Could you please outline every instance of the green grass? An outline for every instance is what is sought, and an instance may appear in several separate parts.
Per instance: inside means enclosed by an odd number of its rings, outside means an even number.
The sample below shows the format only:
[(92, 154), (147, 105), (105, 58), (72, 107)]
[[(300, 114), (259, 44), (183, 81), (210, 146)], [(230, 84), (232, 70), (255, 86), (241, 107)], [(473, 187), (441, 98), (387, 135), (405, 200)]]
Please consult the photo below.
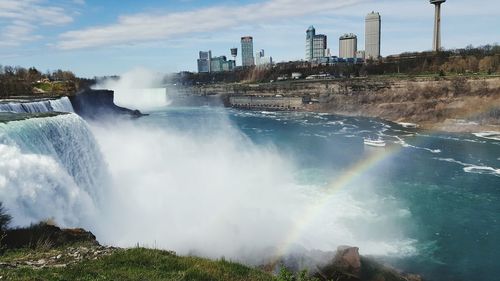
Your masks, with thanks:
[[(226, 280), (238, 280), (253, 281), (278, 280), (270, 274), (236, 263), (223, 260), (215, 261), (194, 257), (180, 257), (170, 252), (140, 248), (119, 250), (111, 255), (103, 257), (97, 260), (88, 260), (62, 268), (52, 268), (34, 269), (28, 268), (6, 269), (0, 268), (0, 275), (3, 280), (118, 280), (124, 281), (133, 280), (191, 280), (195, 281)], [(16, 251), (5, 255), (0, 260), (6, 260), (19, 257), (26, 253)]]
[(43, 82), (45, 83), (38, 83), (34, 84), (34, 87), (42, 90), (46, 92), (51, 92), (53, 87), (52, 88), (52, 83), (47, 83)]

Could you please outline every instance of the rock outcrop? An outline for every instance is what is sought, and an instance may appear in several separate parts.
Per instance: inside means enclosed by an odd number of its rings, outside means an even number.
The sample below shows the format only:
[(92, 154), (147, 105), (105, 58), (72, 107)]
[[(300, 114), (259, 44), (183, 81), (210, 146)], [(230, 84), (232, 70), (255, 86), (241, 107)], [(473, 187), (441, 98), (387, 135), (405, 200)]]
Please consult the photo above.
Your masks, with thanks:
[(84, 243), (90, 245), (99, 245), (94, 235), (90, 232), (79, 228), (75, 229), (62, 229), (54, 225), (43, 223), (38, 224), (23, 228), (10, 229), (5, 232), (5, 236), (2, 242), (2, 247), (8, 249), (31, 248), (51, 248), (74, 244), (77, 243)]
[(387, 266), (380, 264), (374, 260), (366, 257), (360, 256), (358, 247), (340, 246), (337, 250), (335, 257), (327, 264), (320, 267), (314, 275), (321, 280), (354, 281), (422, 281), (421, 276), (401, 273)]
[(75, 112), (76, 113), (84, 118), (91, 119), (98, 119), (111, 116), (126, 116), (134, 118), (145, 116), (138, 110), (133, 110), (117, 106), (114, 102), (114, 92), (110, 90), (98, 90), (87, 89), (80, 91), (75, 95), (69, 97)]

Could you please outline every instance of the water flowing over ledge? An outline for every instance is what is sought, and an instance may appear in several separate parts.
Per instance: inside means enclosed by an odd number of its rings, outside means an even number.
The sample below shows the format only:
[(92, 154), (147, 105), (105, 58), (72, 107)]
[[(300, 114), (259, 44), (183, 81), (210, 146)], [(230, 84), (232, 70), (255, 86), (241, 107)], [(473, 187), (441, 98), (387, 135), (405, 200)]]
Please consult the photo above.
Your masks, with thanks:
[(23, 225), (42, 220), (49, 214), (59, 223), (64, 226), (75, 226), (79, 224), (86, 214), (93, 211), (107, 182), (107, 168), (94, 137), (83, 120), (75, 114), (64, 114), (46, 118), (34, 118), (21, 121), (14, 121), (6, 123), (0, 123), (0, 197), (15, 218), (18, 225)]
[(0, 103), (0, 112), (26, 113), (32, 113), (55, 112), (74, 112), (72, 105), (68, 97), (63, 97), (59, 99), (44, 100), (36, 101), (12, 101)]

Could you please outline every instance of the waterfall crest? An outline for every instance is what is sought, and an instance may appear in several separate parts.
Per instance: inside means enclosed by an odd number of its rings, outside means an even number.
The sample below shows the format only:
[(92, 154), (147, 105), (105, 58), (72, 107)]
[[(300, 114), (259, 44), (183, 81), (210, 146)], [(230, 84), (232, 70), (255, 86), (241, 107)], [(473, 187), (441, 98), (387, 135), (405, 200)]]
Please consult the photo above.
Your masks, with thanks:
[(0, 112), (30, 113), (53, 112), (74, 112), (70, 101), (68, 97), (64, 97), (54, 100), (44, 100), (29, 102), (16, 102), (0, 103)]

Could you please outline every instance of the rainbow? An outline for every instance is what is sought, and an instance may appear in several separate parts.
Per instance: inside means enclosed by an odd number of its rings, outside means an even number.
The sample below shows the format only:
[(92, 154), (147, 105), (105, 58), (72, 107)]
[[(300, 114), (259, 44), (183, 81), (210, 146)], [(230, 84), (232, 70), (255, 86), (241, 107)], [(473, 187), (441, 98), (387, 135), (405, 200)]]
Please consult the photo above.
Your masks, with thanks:
[(277, 246), (277, 251), (274, 256), (274, 262), (278, 262), (288, 251), (300, 237), (303, 232), (314, 218), (317, 217), (328, 204), (338, 191), (350, 185), (373, 168), (379, 163), (397, 154), (403, 148), (399, 145), (392, 145), (383, 149), (375, 148), (373, 152), (367, 157), (355, 163), (342, 173), (340, 177), (336, 178), (334, 182), (329, 185), (322, 195), (320, 199), (306, 209), (302, 216), (298, 218), (288, 235), (281, 244)]
[[(308, 226), (325, 208), (338, 191), (345, 188), (360, 178), (380, 163), (400, 152), (405, 147), (400, 145), (391, 145), (384, 149), (380, 149), (372, 153), (367, 157), (353, 164), (331, 183), (326, 189), (319, 200), (307, 207), (301, 216), (297, 219), (289, 233), (282, 242), (277, 247), (273, 262), (276, 263), (283, 257), (300, 237), (303, 232)], [(471, 109), (466, 113), (461, 115), (462, 118), (468, 118), (497, 107), (498, 103), (493, 102), (492, 104), (475, 109)], [(428, 132), (439, 131), (440, 127), (444, 123), (439, 123), (425, 130)]]

